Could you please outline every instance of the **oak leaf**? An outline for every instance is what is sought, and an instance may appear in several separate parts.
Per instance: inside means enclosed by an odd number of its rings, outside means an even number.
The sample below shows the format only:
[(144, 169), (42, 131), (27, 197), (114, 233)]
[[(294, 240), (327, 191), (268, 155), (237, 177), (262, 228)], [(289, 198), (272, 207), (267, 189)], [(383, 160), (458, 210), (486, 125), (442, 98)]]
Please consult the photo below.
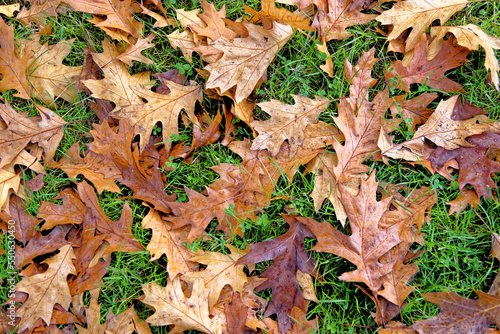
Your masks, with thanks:
[(45, 107), (37, 106), (41, 116), (27, 117), (18, 113), (9, 104), (0, 104), (0, 116), (8, 128), (4, 130), (0, 130), (0, 148), (2, 152), (0, 156), (0, 169), (13, 161), (23, 150), (29, 143), (35, 143), (42, 147), (45, 153), (45, 161), (51, 161), (63, 135), (63, 128), (67, 123), (58, 115)]
[[(440, 40), (448, 33), (452, 33), (456, 38), (458, 44), (471, 50), (478, 50), (481, 45), (485, 51), (486, 56), (485, 63), (485, 68), (491, 71), (491, 80), (496, 89), (500, 91), (500, 82), (498, 74), (500, 70), (499, 64), (494, 52), (493, 49), (500, 49), (500, 38), (486, 34), (482, 29), (477, 26), (472, 24), (470, 24), (463, 26), (450, 27), (444, 26), (431, 28), (431, 34), (435, 39), (435, 41)], [(433, 40), (430, 47), (431, 47), (434, 42)]]
[(316, 123), (320, 114), (325, 111), (329, 104), (330, 100), (317, 96), (313, 100), (307, 97), (299, 95), (292, 95), (296, 104), (290, 105), (274, 100), (257, 104), (262, 110), (271, 115), (271, 119), (264, 121), (255, 121), (250, 124), (259, 134), (253, 141), (251, 149), (256, 150), (268, 149), (273, 157), (279, 153), (282, 143), (287, 139), (289, 143), (291, 156), (295, 156), (297, 152), (302, 146), (305, 140), (305, 129), (307, 125)]
[(121, 183), (131, 188), (134, 192), (132, 197), (140, 199), (154, 205), (155, 209), (167, 213), (171, 212), (169, 203), (175, 200), (175, 196), (169, 195), (165, 193), (162, 179), (156, 162), (151, 176), (144, 173), (139, 164), (139, 153), (137, 148), (132, 151), (133, 129), (125, 120), (121, 120), (118, 127), (113, 131), (107, 122), (100, 124), (93, 124), (94, 130), (89, 131), (95, 140), (88, 145), (89, 150), (97, 154), (108, 157), (116, 166), (122, 174)]
[(139, 34), (142, 30), (142, 25), (133, 16), (131, 10), (131, 0), (62, 0), (71, 6), (74, 10), (92, 14), (106, 16), (106, 19), (95, 25), (104, 29), (115, 29), (123, 31), (125, 35), (129, 34), (138, 39)]
[(141, 4), (140, 4), (142, 11), (142, 13), (147, 15), (151, 17), (156, 20), (155, 25), (154, 23), (153, 28), (160, 28), (172, 25), (175, 25), (176, 21), (172, 18), (168, 18), (164, 16), (150, 10), (145, 7)]
[[(15, 16), (12, 14), (16, 11), (19, 11), (20, 7), (20, 5), (18, 2), (17, 4), (5, 5), (1, 5), (0, 8), (0, 14), (2, 14), (8, 17), (11, 17)], [(19, 19), (19, 15), (17, 18)], [(24, 7), (23, 8), (24, 10)]]
[(333, 61), (327, 47), (326, 42), (324, 39), (322, 44), (316, 44), (317, 50), (325, 54), (325, 64), (321, 65), (320, 66), (320, 70), (321, 69), (326, 73), (327, 73), (330, 78), (334, 78), (334, 68)]
[(31, 5), (29, 9), (25, 6), (24, 6), (15, 18), (25, 25), (35, 23), (40, 26), (44, 26), (44, 22), (46, 17), (53, 17), (57, 16), (57, 9), (61, 2), (61, 0), (30, 0)]
[(173, 223), (173, 228), (176, 229), (191, 224), (191, 228), (186, 242), (191, 243), (202, 235), (205, 229), (213, 218), (217, 218), (221, 225), (226, 215), (226, 211), (233, 202), (232, 194), (226, 189), (222, 189), (217, 191), (207, 187), (207, 197), (204, 196), (184, 186), (184, 189), (189, 199), (187, 203), (175, 202), (169, 203), (172, 213), (176, 216), (167, 219)]
[(479, 298), (476, 300), (469, 299), (461, 296), (452, 291), (444, 291), (446, 292), (431, 293), (424, 295), (427, 301), (437, 304), (440, 308), (440, 313), (436, 316), (430, 319), (417, 321), (412, 327), (419, 333), (427, 333), (431, 331), (436, 333), (445, 332), (482, 333), (487, 331), (491, 324), (500, 324), (500, 296), (496, 296), (475, 291)]
[(214, 5), (204, 0), (202, 2), (203, 14), (198, 14), (199, 18), (205, 22), (206, 28), (198, 24), (190, 24), (189, 26), (191, 30), (200, 36), (204, 36), (209, 38), (213, 41), (217, 40), (218, 38), (223, 37), (230, 40), (237, 37), (237, 33), (226, 27), (223, 20), (226, 16), (225, 5), (223, 5), (220, 11), (216, 10)]
[(65, 171), (68, 177), (75, 179), (80, 174), (84, 175), (96, 188), (99, 194), (100, 193), (105, 190), (117, 193), (121, 193), (120, 188), (116, 185), (115, 181), (121, 178), (122, 174), (119, 170), (108, 158), (90, 151), (86, 152), (85, 157), (81, 158), (79, 144), (78, 142), (69, 148), (64, 157), (58, 162), (49, 164), (48, 167), (53, 168), (59, 168)]
[(417, 130), (412, 139), (397, 145), (391, 146), (384, 150), (382, 154), (394, 158), (403, 158), (409, 161), (418, 161), (419, 157), (423, 156), (425, 138), (428, 139), (444, 149), (451, 150), (461, 147), (470, 147), (474, 146), (465, 139), (470, 136), (480, 134), (489, 130), (494, 130), (498, 123), (486, 123), (490, 120), (483, 116), (479, 116), (471, 119), (463, 120), (453, 120), (452, 115), (458, 102), (459, 95), (455, 95), (447, 100), (442, 100), (439, 104), (434, 112), (428, 119), (426, 123)]
[(291, 12), (285, 8), (278, 8), (275, 3), (275, 0), (261, 0), (261, 9), (258, 13), (249, 7), (244, 5), (245, 11), (253, 16), (251, 23), (257, 23), (255, 18), (258, 17), (263, 23), (265, 28), (272, 27), (273, 21), (277, 21), (282, 23), (287, 24), (295, 28), (309, 31), (313, 31), (313, 29), (310, 25), (310, 20), (308, 17), (299, 15)]
[(441, 24), (444, 25), (452, 15), (466, 7), (469, 2), (465, 0), (432, 0), (428, 1), (410, 0), (396, 3), (392, 8), (384, 12), (375, 19), (385, 25), (393, 25), (394, 27), (388, 37), (389, 41), (395, 39), (407, 29), (411, 27), (412, 30), (406, 41), (406, 52), (414, 48), (419, 41), (420, 37), (427, 29), (433, 21), (439, 19)]
[(115, 222), (109, 219), (104, 212), (99, 204), (98, 199), (92, 187), (84, 181), (77, 185), (77, 188), (82, 201), (89, 209), (85, 219), (89, 219), (95, 221), (97, 230), (105, 236), (104, 240), (108, 241), (111, 244), (104, 254), (116, 251), (126, 252), (130, 253), (145, 250), (139, 242), (135, 240), (131, 229), (132, 221), (132, 211), (127, 203), (124, 206), (120, 219)]
[(187, 30), (182, 31), (176, 30), (167, 36), (170, 43), (173, 48), (179, 48), (186, 59), (189, 63), (192, 63), (193, 51), (195, 51), (195, 47), (197, 46), (195, 42), (193, 33), (189, 30), (185, 29)]
[(11, 89), (15, 89), (19, 92), (13, 95), (25, 99), (30, 99), (30, 92), (29, 83), (27, 77), (27, 67), (30, 56), (29, 52), (27, 52), (20, 58), (16, 57), (16, 49), (14, 43), (14, 30), (12, 26), (7, 26), (1, 17), (0, 20), (0, 73), (3, 77), (0, 81), (0, 90), (4, 92)]
[(416, 45), (414, 55), (407, 67), (400, 60), (396, 61), (391, 69), (385, 73), (385, 78), (389, 83), (390, 86), (399, 88), (409, 92), (411, 84), (416, 83), (422, 84), (426, 83), (429, 87), (447, 92), (463, 92), (462, 86), (450, 79), (446, 78), (445, 72), (449, 70), (457, 67), (468, 61), (466, 58), (470, 51), (468, 48), (460, 46), (453, 46), (453, 39), (448, 39), (437, 55), (431, 60), (427, 60), (428, 40), (424, 32)]
[(81, 81), (85, 86), (92, 91), (94, 97), (114, 102), (117, 108), (124, 106), (143, 104), (142, 99), (136, 95), (133, 89), (139, 87), (152, 85), (149, 72), (142, 72), (132, 75), (129, 74), (128, 67), (122, 62), (117, 59), (121, 53), (105, 38), (102, 44), (103, 48), (103, 53), (92, 53), (93, 59), (102, 70), (104, 74), (105, 78), (101, 80), (90, 79)]
[(178, 275), (184, 275), (189, 272), (195, 271), (198, 267), (197, 264), (190, 260), (194, 256), (203, 254), (203, 251), (200, 250), (196, 253), (187, 247), (184, 243), (187, 239), (189, 227), (187, 226), (173, 230), (170, 222), (162, 220), (157, 211), (150, 209), (149, 213), (142, 221), (142, 228), (152, 230), (152, 237), (146, 249), (151, 253), (151, 261), (161, 258), (161, 254), (165, 254), (167, 258), (167, 271), (171, 280)]
[(191, 297), (186, 297), (181, 286), (181, 282), (179, 278), (168, 281), (167, 286), (163, 288), (154, 282), (144, 286), (143, 289), (145, 296), (141, 301), (145, 304), (154, 308), (155, 312), (152, 316), (148, 317), (145, 321), (155, 326), (175, 325), (169, 332), (173, 334), (182, 333), (186, 330), (191, 329), (210, 334), (222, 334), (222, 319), (218, 317), (210, 318), (208, 302), (209, 289), (205, 289), (203, 281), (200, 279), (195, 280), (192, 288)]
[(134, 66), (133, 65), (132, 61), (137, 61), (148, 65), (153, 64), (153, 61), (140, 53), (149, 48), (155, 47), (153, 43), (149, 43), (154, 39), (155, 35), (151, 34), (144, 38), (141, 35), (133, 45), (119, 45), (118, 51), (121, 51), (117, 58), (117, 59), (130, 66)]
[(345, 258), (356, 266), (356, 270), (342, 274), (339, 278), (346, 281), (366, 283), (373, 295), (377, 308), (382, 309), (377, 296), (382, 287), (382, 277), (390, 272), (393, 268), (393, 264), (389, 263), (384, 264), (380, 262), (380, 258), (401, 242), (399, 234), (401, 223), (397, 223), (385, 228), (379, 227), (379, 221), (387, 210), (392, 197), (387, 198), (377, 203), (376, 192), (378, 184), (375, 180), (375, 172), (372, 172), (367, 181), (361, 181), (360, 193), (355, 197), (341, 185), (340, 190), (343, 204), (348, 216), (352, 235), (348, 236), (340, 232), (328, 223), (319, 223), (309, 218), (297, 218), (307, 226), (318, 239), (318, 243), (312, 250), (331, 253)]
[(76, 274), (74, 265), (72, 261), (75, 257), (72, 247), (68, 245), (61, 247), (58, 254), (42, 262), (48, 265), (48, 269), (43, 273), (28, 277), (23, 278), (16, 286), (16, 291), (28, 293), (29, 295), (28, 299), (18, 311), (21, 318), (19, 325), (19, 330), (23, 331), (32, 327), (40, 317), (46, 324), (50, 324), (53, 307), (57, 303), (67, 310), (71, 302), (71, 297), (67, 281), (67, 276), (71, 274)]
[[(337, 157), (335, 153), (325, 152), (323, 154), (319, 154), (306, 165), (306, 170), (315, 174), (314, 179), (314, 188), (310, 195), (313, 198), (315, 211), (318, 211), (321, 207), (325, 199), (328, 199), (332, 204), (334, 208), (336, 217), (344, 227), (347, 217), (347, 215), (340, 199), (341, 195), (338, 186), (333, 170), (338, 163)], [(357, 195), (359, 189), (361, 177), (357, 178), (354, 178), (343, 184), (353, 195)]]
[(456, 213), (458, 214), (470, 204), (475, 210), (480, 203), (480, 199), (478, 195), (475, 190), (464, 188), (455, 199), (447, 203), (450, 207), (448, 214), (449, 215)]
[(293, 33), (291, 26), (275, 23), (272, 30), (266, 30), (259, 26), (248, 23), (243, 23), (250, 35), (246, 38), (234, 38), (232, 41), (222, 37), (211, 43), (209, 45), (224, 52), (223, 57), (215, 62), (206, 66), (206, 70), (210, 72), (210, 76), (206, 84), (206, 88), (219, 88), (223, 94), (234, 86), (236, 86), (235, 99), (235, 103), (240, 103), (249, 96), (274, 58), (276, 53), (284, 46)]
[(485, 132), (481, 134), (469, 137), (466, 142), (469, 146), (474, 144), (474, 147), (460, 147), (450, 151), (439, 147), (430, 154), (428, 159), (431, 163), (434, 170), (443, 174), (442, 170), (447, 168), (449, 161), (456, 161), (458, 164), (459, 173), (458, 180), (459, 185), (461, 192), (469, 184), (473, 186), (475, 191), (479, 197), (483, 196), (487, 199), (491, 199), (491, 190), (497, 187), (496, 183), (492, 180), (492, 174), (500, 172), (500, 163), (488, 158), (485, 153), (488, 148), (500, 148), (500, 134), (496, 134)]
[(181, 277), (181, 279), (193, 285), (196, 280), (201, 279), (205, 286), (209, 291), (208, 300), (209, 310), (211, 310), (218, 300), (222, 290), (226, 285), (230, 285), (234, 293), (235, 292), (243, 293), (243, 287), (248, 280), (246, 274), (244, 273), (242, 264), (237, 265), (237, 261), (250, 250), (240, 250), (230, 245), (225, 245), (230, 249), (230, 254), (224, 254), (216, 252), (206, 252), (202, 255), (198, 255), (190, 259), (190, 261), (206, 265), (206, 269), (195, 272), (188, 272)]
[(347, 28), (354, 25), (358, 25), (367, 23), (376, 17), (373, 15), (360, 13), (360, 10), (350, 8), (352, 4), (350, 0), (328, 0), (328, 6), (327, 10), (320, 7), (318, 7), (318, 11), (314, 19), (312, 26), (318, 30), (320, 36), (327, 42), (333, 40), (339, 40), (344, 39), (352, 35), (345, 30)]
[(36, 232), (35, 227), (40, 224), (41, 220), (37, 218), (30, 215), (26, 210), (27, 202), (24, 202), (20, 197), (16, 195), (12, 195), (9, 204), (8, 216), (15, 221), (15, 226), (14, 237), (24, 246), (35, 236)]
[(165, 81), (171, 92), (167, 95), (155, 93), (144, 87), (131, 87), (132, 92), (138, 97), (147, 100), (147, 103), (141, 103), (122, 106), (114, 110), (111, 115), (118, 118), (126, 118), (130, 125), (134, 126), (134, 133), (140, 135), (140, 143), (139, 145), (142, 151), (147, 143), (155, 125), (158, 121), (162, 123), (162, 134), (166, 149), (170, 150), (171, 146), (170, 135), (178, 135), (178, 121), (179, 113), (184, 109), (190, 118), (194, 117), (194, 109), (197, 100), (201, 102), (202, 96), (201, 86), (195, 83), (191, 86), (185, 86), (172, 81)]
[(264, 271), (259, 277), (269, 279), (257, 287), (256, 291), (261, 291), (268, 288), (272, 289), (273, 294), (263, 318), (276, 313), (278, 319), (280, 332), (285, 333), (292, 328), (292, 320), (290, 316), (293, 307), (297, 307), (305, 312), (307, 303), (300, 288), (300, 285), (297, 279), (297, 270), (315, 276), (318, 274), (314, 268), (315, 260), (309, 257), (304, 248), (304, 237), (314, 238), (314, 234), (302, 223), (303, 218), (287, 215), (283, 215), (284, 219), (290, 226), (289, 230), (281, 236), (256, 244), (250, 246), (250, 252), (237, 261), (237, 264), (243, 264), (250, 265), (265, 261), (273, 260), (273, 264)]
[(28, 43), (28, 50), (31, 49), (30, 59), (27, 67), (32, 96), (49, 105), (53, 103), (55, 98), (61, 98), (72, 103), (78, 96), (78, 91), (79, 77), (83, 66), (67, 66), (62, 63), (71, 51), (72, 44), (74, 40), (61, 41), (54, 45), (40, 44), (40, 35), (31, 35), (32, 40)]

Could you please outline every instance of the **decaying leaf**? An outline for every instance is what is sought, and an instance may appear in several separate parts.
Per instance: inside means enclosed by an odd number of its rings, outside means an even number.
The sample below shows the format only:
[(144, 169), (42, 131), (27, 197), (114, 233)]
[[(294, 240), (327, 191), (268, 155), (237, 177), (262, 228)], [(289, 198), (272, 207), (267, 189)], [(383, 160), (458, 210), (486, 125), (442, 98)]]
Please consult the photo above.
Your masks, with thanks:
[(462, 0), (432, 0), (428, 1), (410, 0), (406, 0), (397, 3), (390, 9), (384, 12), (375, 19), (385, 25), (393, 25), (394, 27), (388, 36), (389, 41), (395, 39), (407, 29), (411, 27), (412, 30), (406, 41), (406, 47), (405, 51), (407, 52), (414, 48), (419, 41), (420, 37), (430, 25), (434, 21), (438, 19), (443, 26), (453, 14), (461, 10), (467, 6), (468, 1)]
[(142, 287), (146, 297), (141, 301), (147, 305), (154, 308), (155, 313), (146, 319), (147, 322), (155, 326), (175, 325), (169, 333), (182, 333), (186, 330), (191, 329), (210, 334), (222, 334), (222, 328), (221, 317), (210, 318), (209, 314), (208, 297), (210, 290), (206, 289), (202, 279), (196, 279), (193, 284), (191, 297), (187, 298), (181, 286), (181, 282), (179, 277), (169, 281), (165, 289), (154, 282)]
[(265, 261), (273, 260), (273, 263), (260, 277), (269, 279), (257, 287), (257, 291), (261, 291), (268, 288), (272, 289), (273, 295), (267, 308), (264, 317), (274, 314), (278, 317), (280, 332), (285, 333), (292, 328), (292, 321), (289, 316), (294, 306), (305, 312), (307, 304), (297, 279), (297, 270), (314, 276), (318, 275), (314, 267), (315, 260), (309, 257), (304, 248), (304, 237), (314, 237), (313, 233), (301, 222), (303, 218), (286, 215), (283, 215), (285, 221), (289, 224), (290, 228), (286, 233), (279, 237), (275, 238), (250, 246), (250, 252), (240, 259), (236, 264), (254, 264)]
[(271, 115), (271, 119), (264, 121), (255, 121), (250, 124), (259, 134), (253, 141), (251, 149), (256, 150), (268, 149), (273, 157), (279, 153), (282, 143), (287, 139), (290, 146), (290, 155), (293, 157), (302, 146), (305, 140), (305, 129), (307, 125), (316, 123), (320, 114), (325, 111), (330, 101), (317, 95), (313, 101), (307, 97), (298, 95), (292, 95), (295, 101), (294, 105), (285, 104), (276, 100), (272, 100), (268, 102), (259, 103), (258, 106), (267, 113)]
[(293, 30), (290, 26), (277, 23), (274, 24), (272, 30), (267, 30), (254, 24), (244, 23), (245, 28), (248, 30), (249, 34), (248, 38), (234, 38), (232, 41), (225, 38), (220, 38), (209, 45), (220, 50), (224, 53), (223, 57), (215, 62), (206, 66), (206, 70), (210, 72), (210, 76), (206, 84), (206, 88), (219, 88), (223, 93), (236, 85), (235, 102), (239, 103), (249, 96), (274, 58), (276, 53), (283, 47), (292, 35)]
[(76, 274), (72, 260), (75, 256), (72, 248), (69, 244), (60, 248), (59, 253), (43, 262), (48, 265), (48, 269), (44, 273), (24, 278), (16, 286), (16, 291), (27, 293), (29, 296), (27, 300), (18, 311), (18, 315), (22, 318), (19, 325), (19, 330), (23, 331), (32, 327), (40, 317), (46, 324), (50, 324), (53, 307), (57, 303), (67, 310), (71, 302), (71, 297), (66, 277), (70, 274)]

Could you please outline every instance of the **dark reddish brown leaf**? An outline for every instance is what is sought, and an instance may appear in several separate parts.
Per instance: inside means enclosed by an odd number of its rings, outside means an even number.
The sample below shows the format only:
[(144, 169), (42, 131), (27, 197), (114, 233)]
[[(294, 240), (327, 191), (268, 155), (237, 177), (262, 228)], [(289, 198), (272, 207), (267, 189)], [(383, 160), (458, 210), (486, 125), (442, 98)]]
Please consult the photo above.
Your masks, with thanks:
[(273, 295), (263, 316), (267, 317), (273, 314), (277, 314), (280, 332), (285, 333), (292, 328), (293, 320), (289, 317), (294, 306), (305, 312), (308, 301), (304, 297), (296, 277), (297, 270), (316, 276), (319, 275), (314, 268), (316, 262), (305, 252), (304, 243), (304, 237), (315, 238), (314, 234), (304, 225), (300, 221), (307, 219), (301, 217), (299, 222), (296, 216), (283, 215), (283, 217), (290, 227), (286, 233), (279, 237), (275, 238), (256, 244), (250, 245), (251, 251), (236, 263), (250, 265), (265, 261), (273, 260), (272, 265), (258, 277), (269, 279), (257, 287), (255, 291), (261, 291), (268, 288), (272, 289)]
[(18, 241), (20, 241), (25, 247), (28, 242), (36, 233), (35, 228), (42, 220), (32, 216), (24, 210), (26, 209), (25, 204), (21, 198), (16, 195), (12, 195), (10, 198), (9, 209), (10, 220), (14, 220), (16, 228), (15, 229), (14, 235)]
[(454, 47), (452, 38), (448, 39), (439, 53), (431, 60), (427, 60), (428, 41), (426, 35), (422, 34), (420, 41), (415, 46), (414, 56), (407, 67), (403, 66), (402, 62), (398, 60), (393, 67), (393, 71), (386, 71), (385, 78), (389, 85), (409, 92), (411, 84), (416, 83), (423, 84), (424, 82), (429, 86), (435, 89), (447, 92), (463, 92), (463, 86), (445, 77), (445, 72), (449, 70), (457, 67), (468, 61), (466, 58), (470, 50), (461, 46)]
[(42, 189), (45, 184), (43, 180), (44, 176), (43, 174), (40, 174), (25, 182), (25, 187), (32, 192), (36, 192)]
[(434, 170), (446, 175), (446, 170), (449, 163), (454, 160), (458, 163), (459, 171), (458, 181), (461, 191), (469, 184), (473, 186), (476, 192), (479, 197), (483, 196), (487, 199), (491, 199), (491, 190), (497, 187), (496, 183), (492, 180), (491, 176), (493, 173), (500, 172), (500, 163), (486, 157), (485, 153), (488, 148), (500, 148), (500, 134), (495, 134), (486, 132), (479, 135), (474, 135), (467, 138), (467, 141), (476, 147), (461, 147), (457, 149), (449, 151), (439, 147), (430, 154), (428, 159), (431, 163)]
[(246, 317), (242, 316), (242, 315), (247, 313), (248, 307), (242, 304), (239, 291), (232, 294), (232, 301), (224, 305), (224, 309), (227, 323), (227, 334), (243, 334), (245, 327)]

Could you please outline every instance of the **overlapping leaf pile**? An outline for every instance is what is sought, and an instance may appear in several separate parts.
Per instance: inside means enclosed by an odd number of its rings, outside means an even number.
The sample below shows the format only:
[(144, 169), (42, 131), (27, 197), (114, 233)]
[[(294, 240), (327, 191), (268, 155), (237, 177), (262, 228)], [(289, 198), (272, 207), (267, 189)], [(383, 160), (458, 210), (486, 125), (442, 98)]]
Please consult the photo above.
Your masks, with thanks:
[[(331, 253), (350, 261), (357, 269), (341, 274), (339, 279), (356, 283), (376, 304), (375, 322), (385, 330), (425, 333), (446, 327), (457, 332), (486, 332), (492, 322), (500, 326), (497, 283), (488, 294), (478, 292), (479, 300), (467, 300), (451, 292), (428, 295), (427, 299), (441, 306), (440, 316), (413, 324), (389, 323), (405, 306), (405, 298), (414, 290), (408, 284), (418, 271), (411, 245), (425, 243), (421, 229), (437, 199), (429, 188), (408, 189), (376, 181), (376, 172), (364, 163), (369, 160), (403, 159), (451, 179), (451, 169), (459, 169), (460, 196), (452, 202), (450, 212), (458, 212), (468, 204), (476, 205), (481, 197), (494, 198), (492, 174), (500, 171), (500, 164), (492, 158), (492, 148), (500, 150), (500, 123), (488, 119), (483, 110), (461, 100), (458, 94), (444, 99), (437, 93), (423, 93), (409, 100), (405, 95), (393, 96), (394, 87), (408, 92), (418, 83), (446, 93), (464, 92), (464, 88), (444, 74), (466, 62), (468, 53), (481, 47), (486, 51), (486, 68), (491, 71), (491, 85), (499, 90), (498, 63), (492, 50), (500, 48), (500, 39), (488, 35), (475, 25), (432, 27), (428, 36), (425, 31), (436, 18), (443, 24), (456, 12), (468, 6), (466, 1), (399, 1), (385, 11), (377, 1), (287, 1), (297, 12), (277, 7), (273, 0), (263, 0), (260, 12), (245, 6), (247, 16), (233, 22), (204, 0), (202, 11), (166, 10), (158, 0), (135, 2), (131, 0), (34, 0), (20, 10), (16, 19), (25, 24), (45, 25), (45, 17), (71, 10), (93, 14), (92, 23), (118, 42), (103, 41), (101, 54), (88, 48), (83, 66), (66, 66), (61, 63), (71, 50), (71, 40), (52, 45), (40, 43), (51, 27), (47, 25), (28, 39), (15, 40), (13, 27), (0, 20), (0, 90), (17, 90), (15, 97), (33, 104), (39, 115), (28, 116), (7, 103), (0, 104), (0, 228), (6, 233), (8, 221), (16, 221), (16, 269), (22, 271), (13, 302), (18, 306), (14, 321), (20, 333), (73, 333), (77, 327), (79, 333), (150, 333), (150, 326), (170, 326), (170, 334), (192, 329), (207, 333), (309, 333), (322, 319), (306, 320), (309, 302), (316, 301), (313, 280), (321, 280), (321, 273), (304, 245), (305, 237), (319, 240), (311, 251)], [(375, 19), (389, 27), (389, 51), (405, 54), (384, 73), (386, 88), (372, 97), (372, 87), (380, 80), (372, 77), (375, 49), (363, 53), (355, 66), (346, 60), (343, 75), (350, 84), (348, 96), (340, 98), (331, 124), (317, 120), (333, 102), (325, 98), (294, 95), (294, 105), (274, 100), (257, 103), (256, 89), (265, 83), (267, 68), (297, 29), (319, 34), (323, 44), (317, 48), (327, 54), (326, 42), (351, 36), (345, 28)], [(137, 252), (145, 249), (132, 235), (132, 211), (126, 203), (119, 221), (110, 220), (99, 205), (97, 191), (122, 192), (116, 183), (127, 187), (150, 209), (141, 226), (153, 232), (147, 248), (153, 260), (167, 256), (168, 285), (145, 284), (141, 302), (151, 308), (153, 315), (142, 321), (132, 308), (118, 315), (108, 313), (105, 323), (100, 324), (99, 287), (114, 252)], [(312, 198), (317, 211), (327, 198), (334, 206), (337, 219), (343, 226), (349, 222), (349, 235), (327, 223), (295, 215), (282, 214), (290, 229), (284, 234), (240, 250), (230, 243), (243, 234), (241, 221), (256, 219), (269, 202), (277, 181), (284, 174), (291, 180), (301, 164), (315, 177)], [(159, 168), (174, 157), (188, 161), (196, 149), (219, 141), (242, 158), (240, 163), (213, 166), (220, 177), (200, 193), (185, 187), (188, 202), (177, 202)], [(140, 13), (156, 20), (155, 27), (178, 26), (167, 38), (190, 61), (196, 51), (206, 65), (198, 71), (205, 80), (204, 86), (188, 80), (177, 71), (129, 74), (133, 61), (152, 63), (140, 52), (154, 46), (154, 35), (142, 37), (142, 25), (133, 15)], [(72, 102), (81, 92), (92, 96), (96, 102), (88, 102), (100, 121), (92, 124), (91, 141), (82, 153), (78, 142), (58, 162), (53, 159), (67, 122), (55, 113), (58, 98)], [(43, 202), (35, 218), (24, 211), (24, 185), (34, 191), (43, 187), (42, 177), (23, 183), (20, 169), (31, 169), (35, 174), (44, 175), (47, 168), (60, 168), (72, 178), (82, 175), (88, 180), (60, 192), (61, 205)], [(186, 246), (202, 237), (214, 218), (225, 236), (229, 253), (194, 251)], [(182, 122), (195, 124), (192, 143), (171, 145), (170, 137), (178, 134), (178, 121), (183, 110)], [(235, 141), (233, 118), (240, 118), (255, 132), (255, 140)], [(220, 100), (221, 111), (212, 120), (202, 105), (206, 98)], [(402, 125), (416, 131), (410, 140), (396, 142), (392, 133)], [(254, 264), (272, 260), (272, 264), (258, 276), (250, 274)], [(272, 117), (264, 121), (253, 120), (256, 104)], [(11, 17), (20, 5), (0, 7), (1, 13)], [(322, 69), (333, 77), (333, 62), (328, 57)], [(267, 301), (253, 292), (271, 289), (272, 297)], [(2, 313), (2, 330), (13, 330), (6, 314)], [(161, 136), (151, 136), (156, 123), (161, 123)], [(365, 14), (367, 9), (379, 11), (381, 15)], [(84, 295), (90, 293), (90, 304), (85, 306)], [(427, 107), (440, 97), (436, 109)], [(161, 81), (154, 89), (152, 76)], [(498, 243), (494, 243), (494, 254), (498, 257)]]

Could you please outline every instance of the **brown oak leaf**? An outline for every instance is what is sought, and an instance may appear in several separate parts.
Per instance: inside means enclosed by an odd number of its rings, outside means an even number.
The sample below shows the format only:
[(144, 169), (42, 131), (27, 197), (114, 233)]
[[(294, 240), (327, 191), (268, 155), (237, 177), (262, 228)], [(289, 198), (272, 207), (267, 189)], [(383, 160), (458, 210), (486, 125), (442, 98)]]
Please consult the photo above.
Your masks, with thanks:
[(316, 262), (305, 252), (304, 243), (304, 237), (314, 238), (314, 234), (302, 223), (303, 218), (287, 215), (283, 215), (283, 217), (290, 227), (288, 231), (281, 236), (256, 244), (250, 246), (250, 252), (238, 260), (237, 264), (243, 264), (250, 265), (265, 261), (273, 260), (273, 264), (264, 271), (259, 277), (269, 279), (257, 287), (255, 291), (261, 291), (268, 288), (272, 289), (273, 294), (263, 318), (276, 313), (278, 319), (280, 332), (285, 333), (292, 328), (293, 320), (289, 317), (294, 306), (305, 312), (306, 310), (307, 302), (303, 295), (298, 281), (296, 275), (297, 270), (316, 276), (318, 274), (314, 268)]
[(274, 100), (257, 104), (262, 110), (271, 115), (271, 119), (264, 121), (254, 121), (250, 124), (259, 134), (253, 141), (251, 149), (256, 150), (268, 149), (273, 157), (279, 153), (282, 143), (287, 139), (290, 146), (290, 152), (291, 156), (295, 156), (297, 152), (302, 146), (305, 140), (305, 129), (307, 125), (316, 123), (320, 114), (325, 111), (329, 104), (330, 100), (317, 96), (314, 100), (304, 96), (298, 95), (292, 95), (296, 104), (290, 105)]
[(237, 33), (232, 30), (227, 28), (223, 20), (226, 16), (225, 4), (223, 5), (220, 11), (217, 11), (212, 3), (209, 3), (205, 0), (203, 0), (202, 3), (203, 13), (198, 15), (200, 19), (206, 23), (206, 27), (201, 26), (198, 24), (190, 24), (189, 26), (191, 30), (200, 36), (204, 36), (209, 38), (213, 41), (217, 40), (218, 38), (223, 37), (230, 40), (237, 37)]
[(71, 297), (66, 277), (70, 274), (76, 274), (72, 260), (75, 256), (71, 245), (66, 245), (61, 247), (58, 254), (42, 262), (48, 265), (48, 269), (43, 273), (28, 277), (24, 277), (16, 286), (16, 291), (27, 293), (29, 296), (27, 300), (17, 312), (21, 319), (19, 326), (20, 331), (31, 328), (40, 317), (46, 324), (50, 324), (53, 308), (56, 303), (60, 304), (66, 311), (69, 307), (71, 302)]
[(415, 46), (415, 52), (409, 64), (405, 67), (400, 60), (396, 61), (393, 66), (385, 74), (385, 78), (391, 87), (396, 87), (404, 90), (410, 92), (410, 85), (415, 83), (426, 84), (434, 89), (449, 92), (463, 92), (462, 86), (445, 76), (445, 72), (451, 69), (458, 67), (469, 60), (465, 59), (471, 50), (461, 46), (453, 46), (453, 39), (448, 39), (438, 54), (431, 60), (427, 60), (428, 40), (425, 33), (421, 35), (420, 41)]

